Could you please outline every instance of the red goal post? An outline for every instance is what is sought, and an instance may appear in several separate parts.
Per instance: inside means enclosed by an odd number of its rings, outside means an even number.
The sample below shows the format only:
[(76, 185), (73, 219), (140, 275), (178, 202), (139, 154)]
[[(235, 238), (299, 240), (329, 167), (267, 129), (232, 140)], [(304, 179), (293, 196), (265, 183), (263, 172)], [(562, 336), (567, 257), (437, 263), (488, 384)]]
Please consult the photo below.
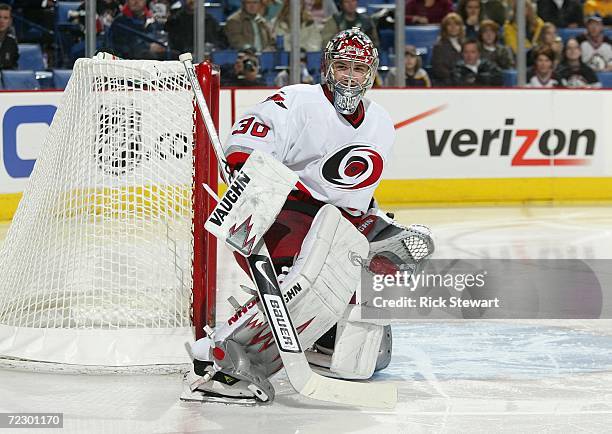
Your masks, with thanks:
[[(194, 141), (196, 145), (194, 149), (194, 159), (195, 163), (193, 200), (194, 206), (194, 256), (193, 279), (193, 320), (197, 340), (204, 336), (203, 325), (215, 326), (216, 295), (217, 285), (216, 277), (217, 247), (215, 237), (204, 229), (204, 223), (215, 205), (212, 198), (205, 191), (201, 184), (206, 183), (216, 192), (218, 188), (218, 164), (205, 125), (197, 112), (197, 107), (194, 100)], [(195, 66), (197, 77), (209, 107), (217, 132), (219, 127), (219, 107), (220, 75), (217, 70), (213, 75), (213, 66), (209, 63), (202, 63)]]

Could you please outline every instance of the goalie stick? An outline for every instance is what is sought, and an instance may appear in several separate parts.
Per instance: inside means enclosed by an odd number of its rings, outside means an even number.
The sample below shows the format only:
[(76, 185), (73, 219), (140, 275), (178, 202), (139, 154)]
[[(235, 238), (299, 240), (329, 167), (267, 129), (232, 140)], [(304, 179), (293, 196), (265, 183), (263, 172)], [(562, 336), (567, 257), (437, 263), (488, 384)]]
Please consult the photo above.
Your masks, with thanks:
[[(295, 390), (302, 395), (313, 399), (350, 405), (380, 408), (393, 408), (397, 400), (397, 388), (391, 384), (356, 383), (325, 377), (312, 371), (299, 342), (295, 328), (289, 316), (267, 247), (262, 239), (247, 259), (259, 297), (279, 351), (280, 356), (290, 383)], [(191, 53), (184, 53), (179, 56), (191, 85), (200, 114), (207, 130), (220, 167), (223, 180), (229, 185), (231, 180), (231, 170), (226, 159), (207, 104), (195, 73)]]

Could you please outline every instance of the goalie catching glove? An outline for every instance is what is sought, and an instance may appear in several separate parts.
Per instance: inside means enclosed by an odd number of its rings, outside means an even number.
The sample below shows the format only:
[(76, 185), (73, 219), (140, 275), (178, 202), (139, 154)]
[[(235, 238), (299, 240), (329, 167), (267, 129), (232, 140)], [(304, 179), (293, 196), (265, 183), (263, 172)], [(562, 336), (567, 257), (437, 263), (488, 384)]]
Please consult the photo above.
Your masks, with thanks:
[(370, 242), (370, 253), (366, 264), (369, 271), (375, 274), (391, 274), (406, 271), (412, 274), (416, 273), (422, 262), (434, 253), (434, 243), (430, 229), (426, 226), (418, 224), (413, 224), (407, 227), (400, 224), (393, 220), (392, 215), (386, 214), (378, 209), (371, 209), (358, 226), (358, 230), (364, 234)]

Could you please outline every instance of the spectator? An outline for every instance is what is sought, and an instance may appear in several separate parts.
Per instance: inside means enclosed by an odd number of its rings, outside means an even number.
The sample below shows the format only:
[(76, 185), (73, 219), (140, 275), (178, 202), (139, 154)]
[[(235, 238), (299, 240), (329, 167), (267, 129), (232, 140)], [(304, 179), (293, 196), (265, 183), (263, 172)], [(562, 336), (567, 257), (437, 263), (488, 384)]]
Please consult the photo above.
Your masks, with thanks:
[[(539, 37), (542, 27), (544, 23), (540, 17), (538, 17), (535, 11), (533, 3), (529, 0), (517, 0), (520, 1), (525, 1), (526, 28), (525, 30), (526, 34), (525, 47), (528, 50), (534, 46)], [(515, 20), (517, 4), (514, 0), (513, 7), (513, 11), (511, 20), (506, 22), (504, 26), (504, 34), (505, 44), (511, 48), (514, 55), (516, 56), (518, 44), (518, 31), (517, 24)]]
[[(303, 0), (301, 6), (300, 46), (300, 49), (311, 52), (314, 51), (320, 51), (322, 48), (322, 42), (321, 33), (305, 8)], [(272, 22), (272, 30), (276, 38), (283, 37), (283, 48), (286, 52), (291, 50), (291, 38), (290, 19), (289, 15), (290, 11), (290, 0), (284, 0), (283, 7), (278, 15)]]
[(545, 47), (551, 48), (555, 56), (554, 64), (553, 66), (555, 69), (561, 60), (563, 48), (562, 40), (558, 35), (554, 24), (548, 22), (543, 25), (535, 46), (529, 53), (527, 57), (528, 66), (531, 66), (534, 62), (535, 53)]
[(432, 55), (432, 75), (433, 81), (436, 86), (440, 86), (451, 85), (451, 73), (454, 66), (461, 58), (461, 48), (464, 38), (464, 29), (463, 22), (460, 16), (456, 13), (451, 12), (442, 20), (440, 37), (433, 48)]
[(506, 21), (507, 11), (507, 3), (503, 0), (481, 0), (482, 18), (491, 20), (497, 23), (501, 28)]
[(407, 0), (405, 8), (406, 19), (405, 20), (405, 24), (409, 25), (416, 24), (434, 24), (441, 23), (444, 17), (454, 10), (451, 0)]
[(350, 29), (354, 27), (360, 28), (371, 39), (375, 46), (379, 46), (379, 40), (376, 28), (371, 18), (366, 14), (357, 13), (358, 4), (357, 0), (340, 0), (340, 12), (327, 19), (324, 24), (321, 34), (323, 45), (326, 45), (329, 40), (340, 31)]
[(585, 34), (581, 35), (577, 38), (582, 52), (582, 61), (596, 71), (612, 71), (612, 41), (604, 35), (602, 19), (599, 15), (592, 15), (587, 18)]
[(315, 22), (318, 28), (322, 28), (324, 24), (325, 20), (339, 12), (334, 0), (305, 0), (304, 2), (306, 10), (309, 12), (312, 18)]
[(269, 29), (268, 24), (262, 16), (258, 12), (260, 9), (260, 0), (242, 0), (242, 7), (227, 19), (225, 27), (225, 32), (229, 45), (233, 49), (241, 49), (248, 46), (252, 47), (258, 52), (275, 50), (275, 42)]
[(499, 28), (498, 24), (494, 21), (488, 19), (481, 21), (478, 39), (480, 43), (480, 55), (481, 59), (485, 59), (493, 63), (503, 70), (513, 68), (514, 66), (514, 59), (512, 53), (509, 48), (498, 43), (498, 34)]
[(480, 0), (460, 0), (458, 4), (458, 9), (457, 11), (462, 18), (465, 24), (465, 38), (470, 39), (477, 38), (479, 30), (479, 25), (482, 18), (482, 13)]
[(554, 57), (554, 53), (550, 47), (544, 47), (539, 51), (538, 51), (535, 57), (535, 63), (533, 67), (528, 70), (527, 77), (527, 87), (546, 88), (551, 88), (562, 87), (560, 78), (556, 74), (553, 69)]
[(503, 82), (502, 71), (493, 63), (480, 57), (480, 49), (477, 40), (471, 39), (463, 43), (462, 50), (462, 60), (458, 61), (454, 67), (452, 73), (452, 81), (455, 86), (466, 87), (481, 87), (502, 86)]
[[(166, 23), (165, 28), (168, 34), (169, 45), (172, 50), (172, 57), (176, 59), (178, 55), (185, 52), (193, 52), (193, 33), (194, 29), (193, 25), (195, 4), (195, 0), (186, 0), (185, 5), (172, 12)], [(212, 16), (207, 13), (205, 15), (205, 32), (204, 39), (207, 44), (211, 44), (215, 48), (225, 48), (226, 42), (223, 34), (220, 30), (219, 24)]]
[(259, 71), (259, 63), (255, 52), (251, 49), (245, 49), (240, 51), (231, 71), (226, 72), (221, 74), (222, 80), (222, 86), (241, 87), (261, 87), (265, 86), (265, 82), (261, 78)]
[(125, 59), (161, 59), (165, 58), (165, 47), (157, 43), (146, 40), (129, 31), (128, 29), (145, 34), (153, 38), (156, 37), (161, 27), (155, 20), (152, 14), (147, 8), (144, 0), (127, 0), (125, 5), (122, 7), (121, 14), (114, 19), (111, 28), (111, 34), (113, 49), (118, 56)]
[[(97, 15), (96, 20), (96, 29), (97, 33), (101, 32), (106, 28), (110, 27), (114, 18), (120, 13), (120, 3), (116, 0), (97, 0), (96, 5), (96, 11)], [(84, 39), (86, 8), (86, 2), (82, 1), (77, 10), (68, 12), (69, 22), (79, 25), (81, 32), (79, 39)]]
[(608, 0), (586, 0), (583, 7), (584, 16), (600, 15), (598, 16), (602, 17), (603, 24), (608, 26), (612, 25), (612, 1)]
[(0, 70), (7, 69), (18, 69), (18, 59), (19, 57), (17, 41), (11, 31), (12, 21), (12, 9), (10, 5), (4, 4), (0, 4)]
[(570, 38), (566, 43), (563, 55), (563, 59), (557, 69), (557, 75), (560, 79), (563, 86), (570, 88), (600, 88), (601, 84), (595, 72), (582, 61), (580, 45), (575, 38)]
[[(418, 54), (416, 48), (412, 45), (407, 45), (405, 48), (405, 76), (404, 87), (431, 87), (431, 81), (426, 71), (422, 67), (422, 59)], [(385, 82), (385, 87), (396, 87), (396, 77), (397, 73), (395, 67), (392, 67), (386, 77)]]
[(552, 23), (559, 28), (563, 28), (570, 27), (574, 28), (582, 25), (583, 21), (583, 16), (581, 4), (578, 0), (538, 0), (537, 5), (537, 12), (543, 21)]

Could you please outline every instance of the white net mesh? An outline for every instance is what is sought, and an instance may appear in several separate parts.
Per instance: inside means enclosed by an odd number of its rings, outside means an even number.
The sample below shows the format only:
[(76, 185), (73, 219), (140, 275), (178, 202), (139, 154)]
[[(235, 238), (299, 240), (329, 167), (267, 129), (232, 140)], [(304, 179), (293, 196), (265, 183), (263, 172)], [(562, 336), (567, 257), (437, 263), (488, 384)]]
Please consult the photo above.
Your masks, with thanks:
[[(62, 103), (55, 115), (41, 152), (0, 254), (0, 355), (63, 363), (96, 364), (164, 363), (170, 360), (185, 360), (184, 337), (190, 335), (190, 314), (192, 246), (192, 217), (191, 194), (193, 171), (192, 94), (181, 64), (177, 62), (132, 61), (108, 61), (81, 59), (76, 64)], [(82, 350), (72, 348), (74, 340), (86, 341), (96, 339), (96, 346), (111, 345), (98, 351), (113, 354), (110, 360), (94, 360), (97, 350), (87, 348), (84, 355), (74, 356)], [(147, 339), (151, 339), (154, 354), (125, 356), (118, 348), (138, 352), (139, 345), (146, 346)], [(161, 355), (164, 345), (169, 345), (168, 357)], [(68, 344), (70, 349), (52, 348)]]

